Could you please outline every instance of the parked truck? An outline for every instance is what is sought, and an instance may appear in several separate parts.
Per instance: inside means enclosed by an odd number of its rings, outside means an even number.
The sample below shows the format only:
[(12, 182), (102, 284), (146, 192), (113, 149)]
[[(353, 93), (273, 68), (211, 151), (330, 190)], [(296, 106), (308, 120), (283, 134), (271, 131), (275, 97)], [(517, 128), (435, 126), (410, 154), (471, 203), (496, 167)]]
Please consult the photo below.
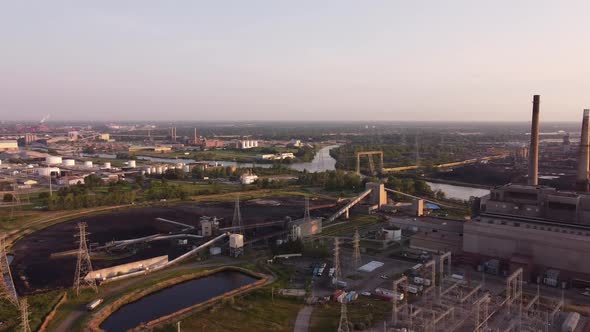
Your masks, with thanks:
[(103, 301), (103, 299), (101, 298), (97, 299), (96, 299), (86, 305), (86, 309), (89, 311), (91, 311), (97, 308)]

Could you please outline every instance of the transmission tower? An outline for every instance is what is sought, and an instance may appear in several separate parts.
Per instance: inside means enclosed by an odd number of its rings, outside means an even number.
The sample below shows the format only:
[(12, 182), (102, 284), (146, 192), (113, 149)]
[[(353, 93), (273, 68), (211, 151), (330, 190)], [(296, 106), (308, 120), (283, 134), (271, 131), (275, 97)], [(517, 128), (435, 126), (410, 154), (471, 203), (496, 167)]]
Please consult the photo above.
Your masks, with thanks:
[(356, 229), (353, 238), (353, 250), (354, 248), (353, 255), (353, 265), (355, 270), (359, 268), (361, 264), (360, 245), (360, 235), (358, 231), (358, 229)]
[(12, 277), (6, 253), (4, 240), (3, 237), (0, 241), (0, 299), (4, 299), (8, 301), (14, 305), (18, 307), (18, 298)]
[(84, 279), (88, 274), (92, 272), (92, 268), (90, 256), (88, 249), (86, 236), (90, 234), (86, 232), (87, 223), (83, 222), (78, 223), (79, 234), (77, 235), (79, 238), (79, 246), (77, 260), (76, 270), (74, 278), (74, 283), (73, 287), (77, 295), (79, 295), (80, 287), (87, 286), (91, 287), (95, 292), (98, 292), (97, 286), (95, 280), (92, 278)]
[(21, 322), (21, 331), (24, 332), (31, 332), (31, 329), (29, 323), (29, 313), (27, 299), (23, 297), (20, 301)]
[(339, 240), (338, 236), (337, 238), (336, 236), (334, 239), (334, 250), (333, 255), (334, 263), (333, 261), (334, 267), (334, 276), (337, 280), (341, 279), (342, 275), (340, 263), (339, 241)]
[(311, 221), (310, 210), (309, 198), (307, 195), (305, 198), (305, 205), (304, 220), (306, 223)]
[(242, 219), (240, 209), (240, 204), (239, 195), (236, 197), (234, 213), (232, 223), (232, 229), (234, 233), (241, 234), (243, 235), (243, 230)]
[(346, 305), (347, 304), (343, 303), (341, 305), (341, 313), (339, 325), (338, 330), (338, 332), (350, 332), (350, 329), (347, 317), (347, 310)]

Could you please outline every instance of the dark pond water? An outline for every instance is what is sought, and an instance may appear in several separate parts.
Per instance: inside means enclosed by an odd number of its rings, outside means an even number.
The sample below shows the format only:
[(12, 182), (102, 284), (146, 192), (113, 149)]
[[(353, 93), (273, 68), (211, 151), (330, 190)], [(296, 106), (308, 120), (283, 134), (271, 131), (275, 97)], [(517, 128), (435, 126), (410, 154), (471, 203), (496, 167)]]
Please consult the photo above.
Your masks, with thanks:
[(101, 326), (102, 329), (108, 332), (114, 332), (125, 331), (163, 316), (168, 315), (180, 310), (208, 300), (212, 298), (230, 291), (255, 282), (257, 279), (236, 271), (223, 271), (213, 275), (184, 282), (151, 294), (135, 302), (125, 305), (115, 312), (105, 320)]

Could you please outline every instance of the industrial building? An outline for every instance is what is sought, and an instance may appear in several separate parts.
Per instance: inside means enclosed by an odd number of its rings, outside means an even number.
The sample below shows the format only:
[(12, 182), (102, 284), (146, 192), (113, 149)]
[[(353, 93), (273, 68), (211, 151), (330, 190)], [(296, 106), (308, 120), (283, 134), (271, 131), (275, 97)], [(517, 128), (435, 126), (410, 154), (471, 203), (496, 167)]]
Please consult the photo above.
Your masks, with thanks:
[(17, 141), (15, 140), (0, 140), (0, 152), (9, 151), (17, 151), (19, 150)]
[(576, 192), (559, 191), (553, 188), (538, 185), (539, 103), (540, 97), (535, 95), (533, 103), (533, 115), (530, 152), (528, 163), (528, 185), (510, 184), (491, 189), (491, 193), (474, 202), (474, 217), (464, 224), (463, 249), (465, 255), (474, 258), (480, 262), (491, 257), (500, 259), (509, 264), (512, 270), (521, 266), (525, 273), (525, 278), (534, 278), (543, 274), (549, 269), (559, 269), (565, 279), (578, 278), (590, 279), (590, 265), (581, 263), (590, 258), (590, 196), (588, 189), (589, 152), (588, 147), (588, 110), (584, 110), (582, 129), (582, 138), (579, 151), (577, 184), (580, 191)]
[(236, 148), (241, 149), (247, 149), (256, 148), (259, 146), (259, 142), (256, 140), (241, 140), (236, 143)]
[(275, 154), (258, 154), (255, 159), (262, 160), (275, 160), (294, 159), (295, 157), (293, 153), (279, 153)]

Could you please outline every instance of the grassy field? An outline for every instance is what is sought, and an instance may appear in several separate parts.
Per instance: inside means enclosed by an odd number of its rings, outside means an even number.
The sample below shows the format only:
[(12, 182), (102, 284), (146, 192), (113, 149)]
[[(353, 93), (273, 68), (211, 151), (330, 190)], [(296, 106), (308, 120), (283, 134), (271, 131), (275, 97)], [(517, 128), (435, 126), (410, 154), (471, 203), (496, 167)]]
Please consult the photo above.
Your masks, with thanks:
[(378, 216), (370, 215), (351, 215), (349, 221), (337, 224), (333, 226), (324, 227), (322, 231), (322, 235), (327, 236), (352, 236), (356, 229), (362, 230), (368, 228), (381, 222)]
[[(376, 322), (383, 321), (391, 311), (391, 304), (381, 300), (360, 296), (357, 300), (347, 305), (347, 314), (349, 322), (358, 329), (366, 329), (372, 327)], [(340, 303), (330, 302), (315, 307), (311, 317), (310, 328), (310, 332), (337, 331), (340, 317), (341, 307)]]
[[(45, 317), (59, 300), (63, 292), (59, 291), (52, 291), (44, 293), (28, 296), (27, 298), (29, 310), (30, 325), (32, 330), (35, 331), (40, 327)], [(0, 328), (0, 330), (17, 330), (16, 328), (20, 323), (20, 313), (14, 305), (4, 301), (0, 301), (0, 321), (5, 323)]]

